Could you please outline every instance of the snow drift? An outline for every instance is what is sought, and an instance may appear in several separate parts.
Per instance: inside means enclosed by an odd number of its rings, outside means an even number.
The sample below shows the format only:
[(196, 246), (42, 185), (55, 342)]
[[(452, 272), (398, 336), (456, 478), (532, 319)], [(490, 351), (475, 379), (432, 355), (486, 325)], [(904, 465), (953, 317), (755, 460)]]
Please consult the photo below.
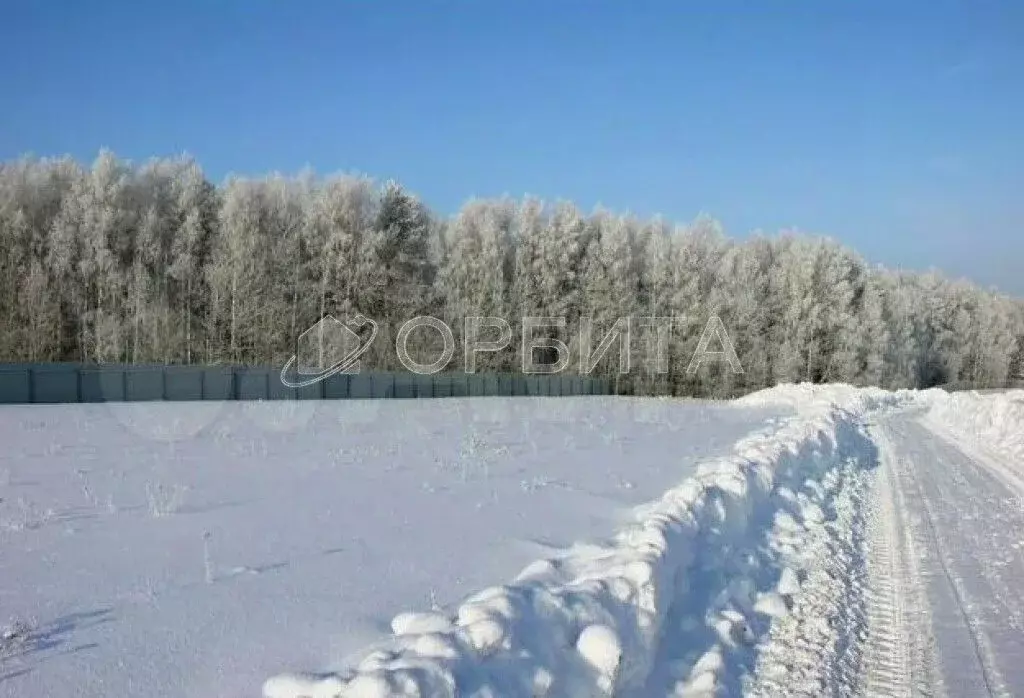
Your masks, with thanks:
[(974, 391), (951, 393), (938, 390), (924, 391), (930, 409), (928, 417), (953, 433), (963, 437), (976, 445), (983, 445), (1004, 455), (1019, 463), (1024, 461), (1024, 434), (1019, 426), (1024, 423), (1024, 390), (982, 394)]
[(731, 693), (745, 687), (774, 692), (782, 680), (818, 688), (842, 675), (842, 625), (817, 616), (857, 606), (848, 599), (828, 598), (857, 592), (833, 583), (835, 566), (854, 563), (851, 508), (865, 485), (863, 474), (876, 463), (874, 447), (860, 424), (866, 412), (900, 402), (899, 394), (841, 386), (784, 386), (743, 398), (743, 405), (791, 403), (799, 414), (737, 443), (733, 455), (704, 462), (695, 475), (636, 512), (636, 520), (607, 542), (575, 546), (558, 556), (534, 562), (510, 583), (480, 591), (450, 612), (402, 613), (392, 621), (393, 637), (367, 651), (358, 663), (322, 675), (282, 674), (264, 682), (265, 698), (372, 698), (390, 696), (503, 696), (507, 697), (635, 695), (657, 687), (663, 695), (701, 695), (721, 688)]

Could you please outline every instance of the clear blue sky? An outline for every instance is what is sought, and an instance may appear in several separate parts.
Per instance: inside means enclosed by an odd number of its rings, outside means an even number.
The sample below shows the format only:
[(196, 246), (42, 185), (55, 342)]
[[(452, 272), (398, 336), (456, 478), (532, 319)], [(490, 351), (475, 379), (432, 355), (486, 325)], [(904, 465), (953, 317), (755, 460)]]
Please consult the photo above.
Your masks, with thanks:
[(508, 0), (389, 2), (354, 1), (184, 0), (172, 2), (49, 1), (5, 3), (0, 18), (0, 158), (70, 153), (89, 162), (103, 145), (132, 160), (189, 151), (218, 182), (228, 173), (295, 172), (307, 163), (322, 173), (344, 170), (400, 179), (440, 212), (452, 212), (470, 195), (535, 195), (687, 220), (702, 210), (720, 218), (733, 236), (790, 226), (839, 238), (875, 262), (918, 268), (935, 266), (1024, 296), (1024, 2), (913, 0), (646, 1)]

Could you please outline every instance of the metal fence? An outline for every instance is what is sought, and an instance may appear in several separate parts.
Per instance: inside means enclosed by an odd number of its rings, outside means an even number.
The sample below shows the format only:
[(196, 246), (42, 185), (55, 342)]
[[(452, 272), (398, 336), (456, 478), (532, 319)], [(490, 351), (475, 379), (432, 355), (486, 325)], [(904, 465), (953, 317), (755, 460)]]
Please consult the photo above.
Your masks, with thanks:
[(280, 369), (247, 367), (182, 365), (108, 365), (54, 363), (50, 364), (0, 364), (0, 404), (147, 401), (335, 399), (466, 397), (475, 396), (568, 396), (613, 394), (614, 382), (603, 378), (563, 375), (476, 374), (444, 374), (424, 375), (394, 372), (374, 372), (355, 374), (336, 374), (318, 383), (302, 388), (291, 388), (280, 382)]

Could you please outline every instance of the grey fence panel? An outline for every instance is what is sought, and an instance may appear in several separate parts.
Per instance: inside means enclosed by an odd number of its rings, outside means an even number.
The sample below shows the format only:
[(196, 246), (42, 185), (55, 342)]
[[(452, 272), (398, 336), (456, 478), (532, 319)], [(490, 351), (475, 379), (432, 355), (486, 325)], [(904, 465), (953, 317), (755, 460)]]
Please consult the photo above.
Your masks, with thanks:
[(199, 401), (204, 399), (204, 368), (197, 366), (165, 366), (160, 373), (162, 399), (173, 401)]
[(127, 367), (122, 370), (124, 374), (124, 399), (130, 401), (150, 401), (166, 399), (165, 390), (165, 378), (170, 383), (169, 378), (163, 370), (155, 370), (151, 367)]
[(481, 395), (486, 396), (497, 396), (502, 394), (499, 380), (497, 375), (486, 374), (481, 376), (483, 389)]
[(525, 396), (529, 395), (528, 381), (526, 376), (516, 375), (512, 377), (512, 396)]
[(355, 399), (368, 399), (373, 397), (373, 380), (372, 375), (366, 374), (353, 374), (348, 376), (349, 380), (349, 392), (348, 397)]
[(417, 389), (416, 374), (396, 374), (393, 378), (393, 397), (398, 398), (412, 398), (417, 397)]
[(395, 375), (390, 373), (372, 373), (372, 381), (371, 398), (388, 398), (393, 396), (395, 391)]
[(235, 370), (236, 392), (238, 400), (263, 400), (268, 399), (270, 378), (268, 371), (264, 369), (252, 368), (241, 368)]
[(436, 374), (433, 376), (434, 382), (434, 391), (435, 397), (450, 397), (453, 395), (452, 376), (445, 374)]
[(434, 377), (431, 375), (415, 375), (414, 380), (416, 393), (416, 397), (427, 398), (431, 398), (435, 397), (434, 382)]
[(306, 386), (299, 387), (294, 389), (296, 398), (300, 400), (317, 400), (326, 398), (326, 381), (319, 381), (319, 382)]
[(79, 371), (80, 401), (89, 403), (98, 402), (125, 401), (125, 371), (119, 366), (90, 366)]
[(512, 377), (506, 374), (498, 374), (493, 377), (495, 389), (492, 395), (503, 396), (511, 396), (513, 388)]
[(267, 371), (267, 399), (272, 400), (294, 400), (298, 399), (298, 390), (281, 382), (280, 376), (271, 371)]
[(267, 369), (268, 393), (268, 400), (299, 400), (320, 399), (324, 398), (324, 380), (300, 387), (294, 387), (287, 385), (281, 380), (280, 372), (274, 369)]
[(52, 367), (40, 367), (32, 369), (33, 391), (33, 400), (38, 403), (61, 403), (76, 402), (80, 401), (79, 372), (73, 368), (64, 366), (56, 366)]
[(7, 404), (28, 403), (33, 401), (32, 389), (33, 383), (31, 370), (27, 367), (22, 368), (12, 367), (10, 368), (0, 368), (0, 404)]
[(339, 373), (331, 376), (323, 381), (323, 394), (326, 399), (345, 399), (350, 397), (349, 388), (349, 374)]
[(203, 367), (201, 374), (201, 398), (205, 400), (228, 400), (237, 399), (235, 373), (230, 367), (213, 366), (215, 367)]

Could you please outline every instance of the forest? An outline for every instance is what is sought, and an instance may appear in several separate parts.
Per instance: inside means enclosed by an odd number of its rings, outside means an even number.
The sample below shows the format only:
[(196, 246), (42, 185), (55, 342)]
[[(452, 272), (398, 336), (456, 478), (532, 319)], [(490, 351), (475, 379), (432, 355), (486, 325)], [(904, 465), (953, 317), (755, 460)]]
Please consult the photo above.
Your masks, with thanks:
[[(470, 200), (453, 216), (439, 215), (401, 184), (356, 174), (231, 177), (218, 186), (210, 182), (195, 159), (185, 156), (132, 163), (104, 149), (90, 166), (70, 158), (24, 158), (0, 166), (0, 361), (227, 364), (281, 366), (293, 355), (297, 336), (328, 313), (338, 317), (360, 313), (376, 320), (386, 341), (376, 341), (361, 363), (369, 369), (401, 370), (393, 339), (399, 325), (426, 314), (447, 321), (459, 342), (463, 317), (496, 316), (508, 319), (519, 347), (519, 317), (565, 317), (567, 325), (551, 334), (577, 352), (581, 318), (590, 318), (598, 340), (619, 317), (673, 317), (667, 372), (658, 372), (637, 357), (634, 370), (618, 379), (625, 391), (649, 394), (728, 396), (783, 382), (839, 382), (895, 388), (939, 386), (1000, 387), (1020, 381), (1024, 370), (1024, 301), (937, 273), (888, 269), (871, 264), (835, 240), (788, 231), (732, 239), (706, 214), (684, 224), (598, 209), (586, 213), (570, 202), (504, 198)], [(707, 362), (694, 374), (686, 371), (702, 332), (712, 316), (721, 318), (744, 369), (738, 374), (723, 363)], [(517, 350), (478, 354), (477, 371), (515, 371), (521, 362)], [(419, 332), (408, 344), (411, 356), (427, 364), (437, 358), (436, 335)], [(611, 350), (591, 374), (613, 376), (620, 366)], [(461, 350), (447, 370), (460, 369)]]

